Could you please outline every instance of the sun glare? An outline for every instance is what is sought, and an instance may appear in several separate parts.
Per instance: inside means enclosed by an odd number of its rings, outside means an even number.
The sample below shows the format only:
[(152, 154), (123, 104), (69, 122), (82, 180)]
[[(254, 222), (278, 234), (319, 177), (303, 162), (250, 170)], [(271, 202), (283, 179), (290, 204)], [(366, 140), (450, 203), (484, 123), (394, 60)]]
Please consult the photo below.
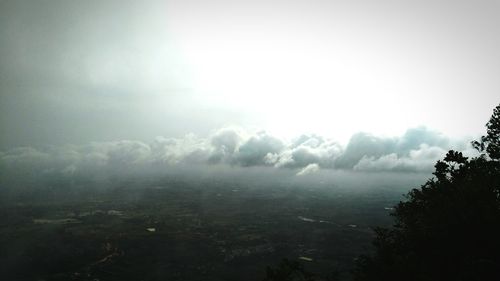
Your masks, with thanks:
[[(317, 42), (301, 43), (290, 39), (282, 40), (261, 37), (242, 40), (213, 40), (208, 42), (196, 37), (184, 43), (183, 50), (194, 76), (196, 92), (203, 101), (214, 106), (237, 109), (248, 112), (264, 120), (261, 126), (285, 137), (291, 137), (300, 133), (307, 132), (334, 135), (338, 138), (346, 138), (355, 131), (364, 130), (388, 134), (396, 134), (408, 127), (409, 120), (400, 114), (401, 108), (394, 106), (405, 97), (395, 92), (404, 93), (404, 77), (396, 70), (397, 62), (383, 61), (376, 57), (341, 48), (328, 49)], [(394, 118), (397, 114), (401, 118)]]

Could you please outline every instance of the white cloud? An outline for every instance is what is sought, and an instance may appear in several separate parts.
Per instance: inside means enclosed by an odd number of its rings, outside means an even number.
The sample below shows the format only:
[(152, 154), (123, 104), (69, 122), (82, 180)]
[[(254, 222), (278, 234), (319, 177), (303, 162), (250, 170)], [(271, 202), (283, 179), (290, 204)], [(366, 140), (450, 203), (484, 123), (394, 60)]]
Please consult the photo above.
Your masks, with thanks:
[(252, 166), (263, 165), (267, 164), (266, 161), (266, 156), (270, 153), (280, 153), (285, 146), (283, 142), (279, 139), (264, 132), (259, 132), (248, 139), (239, 147), (237, 152), (234, 158), (234, 162), (242, 166)]
[(336, 142), (329, 140), (324, 140), (323, 138), (316, 136), (309, 136), (303, 135), (295, 140), (281, 152), (275, 164), (276, 167), (298, 168), (307, 166), (309, 164), (316, 163), (325, 168), (332, 168), (335, 160), (342, 154), (342, 147)]
[(191, 164), (207, 162), (211, 153), (211, 149), (206, 139), (198, 137), (190, 133), (182, 138), (171, 138), (157, 137), (154, 142), (150, 145), (152, 149), (152, 162), (155, 164), (166, 164), (170, 165), (191, 163)]
[(299, 176), (303, 176), (315, 173), (319, 171), (320, 169), (319, 165), (315, 163), (314, 164), (310, 164), (305, 167), (299, 171), (296, 175)]
[(103, 142), (96, 142), (80, 145), (51, 146), (38, 148), (28, 147), (20, 147), (0, 152), (0, 164), (5, 174), (12, 174), (28, 172), (32, 174), (52, 174), (71, 175), (101, 173), (137, 173), (148, 171), (165, 171), (174, 166), (190, 167), (190, 165), (209, 166), (214, 164), (245, 167), (256, 166), (264, 166), (272, 168), (297, 170), (297, 176), (316, 172), (320, 169), (335, 169), (364, 171), (431, 172), (436, 161), (444, 156), (449, 149), (455, 148), (466, 151), (466, 155), (474, 156), (474, 152), (466, 142), (450, 141), (442, 135), (424, 128), (409, 129), (402, 137), (379, 137), (364, 133), (355, 134), (345, 148), (335, 141), (316, 135), (304, 135), (287, 142), (265, 132), (250, 133), (238, 128), (223, 128), (216, 131), (206, 138), (190, 134), (180, 138), (172, 138), (158, 137), (150, 143), (130, 140)]
[(210, 143), (213, 147), (213, 151), (209, 159), (209, 163), (218, 163), (231, 162), (231, 158), (238, 149), (241, 144), (246, 137), (246, 133), (237, 128), (223, 128), (218, 130), (212, 135), (210, 139)]
[(387, 154), (377, 158), (373, 156), (364, 156), (353, 168), (354, 170), (363, 171), (401, 171), (424, 172), (431, 172), (435, 163), (445, 155), (447, 151), (445, 149), (435, 146), (430, 148), (427, 144), (422, 144), (419, 149), (410, 151), (408, 155), (400, 156), (396, 153)]

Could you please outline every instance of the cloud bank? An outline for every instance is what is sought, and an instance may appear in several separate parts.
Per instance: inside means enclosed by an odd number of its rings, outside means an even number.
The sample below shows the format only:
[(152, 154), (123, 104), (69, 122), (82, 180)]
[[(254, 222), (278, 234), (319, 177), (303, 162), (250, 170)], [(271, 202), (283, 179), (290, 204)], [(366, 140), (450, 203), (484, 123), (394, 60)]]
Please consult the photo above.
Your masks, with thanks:
[(81, 176), (90, 174), (119, 173), (133, 174), (167, 170), (173, 167), (202, 167), (215, 166), (260, 167), (295, 170), (298, 177), (313, 174), (321, 170), (345, 170), (365, 172), (407, 172), (430, 173), (436, 161), (444, 156), (449, 149), (463, 150), (469, 155), (474, 154), (467, 141), (453, 141), (439, 133), (423, 127), (410, 129), (400, 137), (382, 137), (364, 133), (354, 134), (345, 147), (335, 141), (316, 135), (302, 135), (289, 141), (283, 140), (263, 131), (250, 132), (237, 128), (221, 128), (205, 138), (190, 134), (180, 138), (158, 137), (149, 143), (139, 141), (127, 140), (104, 142), (93, 142), (88, 144), (38, 147), (19, 147), (0, 152), (1, 177), (9, 177), (47, 174), (65, 176)]

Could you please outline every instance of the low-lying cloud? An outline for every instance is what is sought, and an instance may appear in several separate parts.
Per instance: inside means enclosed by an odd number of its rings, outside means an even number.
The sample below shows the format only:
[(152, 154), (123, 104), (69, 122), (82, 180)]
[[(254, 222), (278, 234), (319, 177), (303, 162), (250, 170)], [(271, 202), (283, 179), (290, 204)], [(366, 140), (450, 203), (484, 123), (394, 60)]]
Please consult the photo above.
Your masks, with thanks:
[(305, 175), (317, 173), (320, 169), (318, 164), (310, 164), (308, 165), (299, 171), (296, 175), (299, 176), (305, 176)]
[(348, 170), (368, 172), (390, 171), (397, 172), (415, 172), (430, 173), (436, 161), (444, 156), (449, 149), (465, 150), (470, 154), (472, 150), (466, 141), (453, 141), (439, 133), (422, 127), (407, 130), (404, 135), (397, 137), (380, 137), (365, 133), (354, 134), (345, 147), (333, 140), (316, 135), (302, 135), (290, 141), (283, 140), (263, 131), (251, 133), (238, 128), (223, 128), (204, 138), (190, 134), (180, 138), (172, 138), (158, 137), (149, 143), (138, 141), (126, 140), (107, 142), (93, 142), (88, 144), (38, 147), (20, 147), (0, 152), (0, 162), (3, 177), (48, 174), (67, 176), (100, 173), (141, 173), (153, 171), (160, 171), (174, 167), (209, 166), (262, 167), (296, 170), (296, 175), (305, 175), (314, 173), (320, 170)]

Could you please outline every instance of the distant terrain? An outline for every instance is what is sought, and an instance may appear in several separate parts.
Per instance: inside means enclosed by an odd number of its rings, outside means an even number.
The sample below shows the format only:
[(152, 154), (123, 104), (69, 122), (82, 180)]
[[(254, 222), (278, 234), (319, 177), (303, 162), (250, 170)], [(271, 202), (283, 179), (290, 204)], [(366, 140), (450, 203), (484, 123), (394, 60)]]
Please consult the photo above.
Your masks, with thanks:
[(10, 280), (262, 280), (266, 266), (278, 264), (283, 258), (300, 260), (309, 271), (322, 275), (337, 270), (346, 279), (357, 256), (370, 250), (370, 244), (374, 236), (371, 226), (386, 226), (391, 224), (390, 212), (393, 205), (403, 199), (402, 195), (418, 184), (425, 175), (416, 174), (406, 177), (406, 184), (396, 181), (390, 184), (390, 176), (383, 181), (378, 176), (355, 183), (346, 183), (324, 180), (316, 182), (293, 180), (277, 180), (270, 183), (264, 179), (251, 181), (227, 178), (219, 180), (212, 177), (193, 179), (171, 176), (156, 180), (123, 181), (104, 188), (66, 188), (49, 186), (14, 196), (0, 207), (0, 275)]

